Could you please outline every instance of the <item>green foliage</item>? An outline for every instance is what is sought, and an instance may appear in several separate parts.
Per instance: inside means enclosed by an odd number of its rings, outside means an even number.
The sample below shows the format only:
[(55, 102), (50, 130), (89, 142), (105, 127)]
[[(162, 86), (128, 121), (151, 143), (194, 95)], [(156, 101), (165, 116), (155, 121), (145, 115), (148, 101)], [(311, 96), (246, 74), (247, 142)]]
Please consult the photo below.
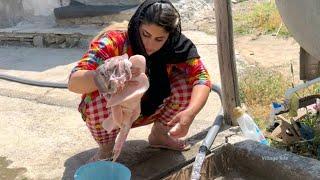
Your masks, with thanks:
[(259, 33), (268, 34), (272, 34), (276, 33), (281, 36), (288, 37), (289, 33), (287, 29), (283, 23), (280, 15), (278, 11), (274, 2), (265, 2), (261, 3), (258, 3), (254, 5), (251, 9), (247, 10), (248, 8), (244, 11), (237, 12), (234, 16), (234, 32), (242, 35), (246, 34)]
[[(265, 129), (268, 123), (267, 122), (270, 112), (270, 104), (275, 101), (278, 102), (282, 102), (285, 93), (288, 88), (291, 88), (291, 84), (290, 80), (277, 71), (254, 66), (252, 67), (246, 67), (239, 75), (239, 92), (241, 103), (245, 104), (249, 113), (253, 116), (256, 123), (261, 129)], [(318, 149), (320, 148), (320, 112), (308, 111), (304, 117), (299, 119), (299, 122), (311, 127), (314, 133), (314, 139), (306, 140), (303, 139), (290, 145), (285, 144), (281, 141), (270, 138), (269, 140), (272, 147), (287, 150), (300, 155), (320, 160), (320, 154)], [(317, 83), (297, 92), (298, 98), (300, 98), (320, 93), (320, 83)], [(291, 118), (283, 114), (281, 115), (284, 117)]]
[(310, 112), (308, 112), (307, 115), (308, 116), (305, 116), (302, 120), (301, 118), (301, 122), (308, 126), (312, 128), (315, 128), (317, 124), (318, 120), (320, 117), (318, 114), (314, 114)]
[(266, 69), (257, 67), (253, 67), (251, 68), (247, 68), (243, 74), (239, 76), (240, 97), (240, 101), (248, 105), (258, 105), (256, 104), (265, 105), (270, 105), (272, 101), (276, 101), (280, 99), (284, 94), (286, 90), (290, 85), (285, 77), (280, 73), (276, 71)]
[(317, 84), (310, 85), (310, 86), (299, 91), (298, 91), (299, 93), (298, 94), (300, 97), (307, 96), (314, 94), (320, 94), (320, 83), (315, 83)]
[(290, 87), (289, 82), (282, 74), (276, 71), (258, 67), (250, 67), (245, 69), (243, 73), (239, 75), (239, 94), (241, 103), (243, 103), (247, 106), (248, 110), (255, 118), (255, 120), (259, 127), (263, 129), (265, 128), (267, 123), (265, 120), (268, 119), (270, 111), (270, 104), (274, 101), (280, 101), (282, 96), (284, 96), (286, 89)]

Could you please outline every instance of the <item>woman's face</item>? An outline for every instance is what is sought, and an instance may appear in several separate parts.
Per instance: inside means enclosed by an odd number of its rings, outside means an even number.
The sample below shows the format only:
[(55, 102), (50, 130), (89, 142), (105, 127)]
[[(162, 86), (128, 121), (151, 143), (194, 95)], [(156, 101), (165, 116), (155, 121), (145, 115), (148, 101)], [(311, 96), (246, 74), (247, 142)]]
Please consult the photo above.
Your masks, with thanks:
[(169, 33), (163, 28), (157, 25), (153, 24), (141, 24), (139, 30), (140, 36), (142, 40), (143, 44), (147, 54), (149, 56), (159, 50), (164, 44), (168, 38), (169, 37)]

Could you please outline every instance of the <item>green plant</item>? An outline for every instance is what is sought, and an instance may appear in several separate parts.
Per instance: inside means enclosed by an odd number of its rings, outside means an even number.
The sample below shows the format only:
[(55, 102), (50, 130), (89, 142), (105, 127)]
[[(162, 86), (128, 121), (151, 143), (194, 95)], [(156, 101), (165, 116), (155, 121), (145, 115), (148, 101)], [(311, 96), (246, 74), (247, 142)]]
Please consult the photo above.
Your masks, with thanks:
[(320, 83), (316, 83), (316, 84), (311, 85), (308, 87), (298, 91), (297, 95), (300, 97), (308, 96), (311, 95), (316, 94), (320, 94)]
[(319, 119), (319, 115), (318, 113), (314, 114), (310, 113), (307, 113), (307, 116), (304, 118), (300, 120), (300, 122), (309, 127), (313, 129), (312, 130), (314, 135), (314, 137), (308, 141), (303, 141), (297, 142), (295, 145), (295, 149), (296, 147), (297, 151), (296, 153), (303, 156), (309, 157), (320, 160), (320, 155), (318, 151), (318, 150), (320, 147), (320, 138)]
[(280, 15), (278, 11), (274, 2), (275, 1), (270, 1), (272, 2), (264, 2), (255, 4), (252, 8), (249, 8), (249, 10), (241, 11), (237, 13), (235, 13), (234, 18), (234, 29), (235, 33), (242, 34), (260, 33), (267, 34), (271, 34), (275, 33), (281, 36), (282, 36), (286, 37), (290, 35), (287, 29), (283, 23)]
[[(257, 66), (252, 66), (250, 67), (246, 67), (239, 75), (239, 89), (240, 101), (246, 105), (247, 109), (253, 116), (256, 123), (261, 129), (265, 129), (267, 124), (266, 120), (268, 119), (270, 112), (270, 104), (274, 101), (278, 102), (283, 100), (284, 95), (287, 89), (292, 87), (290, 80), (277, 71), (259, 67)], [(303, 139), (289, 145), (275, 139), (269, 138), (271, 146), (280, 149), (284, 149), (303, 156), (314, 158), (320, 160), (320, 114), (309, 110), (306, 115), (299, 119), (299, 122), (311, 128), (314, 134), (314, 138), (307, 140)], [(309, 87), (299, 91), (297, 93), (300, 98), (320, 93), (320, 83), (309, 86)], [(283, 117), (290, 118), (287, 114), (282, 114)]]
[(265, 119), (269, 119), (268, 118), (270, 111), (270, 104), (274, 101), (280, 101), (284, 94), (286, 90), (290, 85), (288, 79), (286, 78), (279, 72), (259, 67), (249, 67), (244, 70), (244, 72), (239, 75), (239, 91), (240, 101), (246, 105), (251, 114), (255, 117), (255, 119), (261, 128), (265, 127), (266, 124)]
[(312, 114), (311, 112), (307, 112), (307, 114), (301, 121), (302, 123), (312, 128), (315, 128), (317, 124), (318, 119), (320, 118), (318, 114)]

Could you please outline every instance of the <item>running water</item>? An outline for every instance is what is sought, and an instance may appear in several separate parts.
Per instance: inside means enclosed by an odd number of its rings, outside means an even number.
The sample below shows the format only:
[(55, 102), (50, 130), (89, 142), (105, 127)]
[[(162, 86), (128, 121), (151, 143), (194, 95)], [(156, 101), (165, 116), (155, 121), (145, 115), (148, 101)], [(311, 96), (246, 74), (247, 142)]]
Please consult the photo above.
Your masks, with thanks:
[(206, 154), (206, 152), (204, 151), (199, 151), (199, 152), (196, 157), (195, 159), (195, 163), (194, 161), (191, 177), (191, 180), (199, 180), (200, 178), (200, 174), (202, 165), (204, 161)]

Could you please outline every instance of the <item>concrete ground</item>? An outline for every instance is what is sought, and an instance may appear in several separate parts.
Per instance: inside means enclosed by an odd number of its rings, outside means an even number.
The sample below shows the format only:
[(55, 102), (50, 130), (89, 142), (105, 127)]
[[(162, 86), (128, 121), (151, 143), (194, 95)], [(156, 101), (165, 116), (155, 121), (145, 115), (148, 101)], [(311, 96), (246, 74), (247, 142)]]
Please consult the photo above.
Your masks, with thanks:
[[(77, 111), (77, 105), (80, 99), (80, 95), (70, 92), (66, 89), (59, 89), (30, 86), (0, 79), (0, 133), (0, 179), (73, 179), (74, 171), (85, 163), (97, 150), (97, 145), (94, 141)], [(189, 140), (194, 145), (191, 150), (183, 153), (166, 150), (153, 149), (148, 146), (147, 139), (151, 126), (140, 127), (131, 130), (128, 139), (118, 160), (129, 167), (132, 172), (133, 179), (146, 179), (159, 177), (169, 172), (173, 164), (182, 164), (194, 158), (198, 146), (206, 131), (212, 124), (216, 114), (220, 107), (220, 103), (217, 94), (211, 93), (207, 104), (195, 119), (188, 134)], [(13, 47), (0, 47), (0, 73), (36, 80), (66, 83), (69, 74), (76, 61), (80, 59), (85, 50), (81, 49), (60, 49)], [(217, 54), (216, 37), (202, 32), (190, 31), (184, 33), (194, 41), (205, 64), (209, 70), (214, 83), (220, 83), (219, 68)], [(231, 131), (220, 134), (215, 146), (224, 143), (224, 137)]]

